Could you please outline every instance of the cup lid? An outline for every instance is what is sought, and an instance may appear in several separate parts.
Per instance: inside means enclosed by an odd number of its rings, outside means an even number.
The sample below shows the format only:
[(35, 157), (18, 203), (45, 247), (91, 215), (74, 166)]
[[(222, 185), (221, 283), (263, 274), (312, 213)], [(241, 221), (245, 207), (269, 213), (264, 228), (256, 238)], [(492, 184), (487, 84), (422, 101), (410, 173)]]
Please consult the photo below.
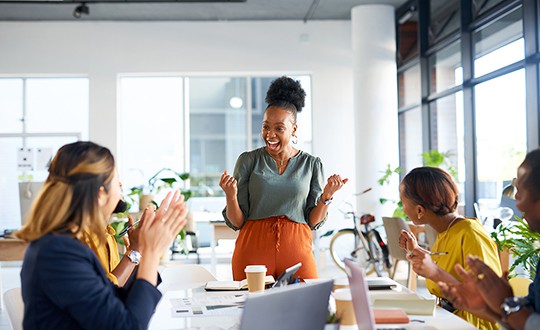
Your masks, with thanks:
[(266, 272), (267, 270), (267, 269), (265, 265), (249, 265), (245, 267), (245, 272)]

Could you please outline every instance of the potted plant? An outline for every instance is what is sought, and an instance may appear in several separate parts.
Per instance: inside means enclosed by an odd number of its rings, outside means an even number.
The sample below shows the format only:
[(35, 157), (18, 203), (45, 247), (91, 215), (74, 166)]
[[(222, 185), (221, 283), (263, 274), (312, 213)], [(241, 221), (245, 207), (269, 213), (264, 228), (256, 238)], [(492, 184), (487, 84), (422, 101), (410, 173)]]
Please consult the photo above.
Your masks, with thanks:
[[(130, 188), (130, 191), (127, 196), (129, 197), (131, 201), (139, 205), (139, 210), (141, 211), (151, 203), (157, 205), (153, 198), (164, 188), (174, 188), (175, 183), (186, 181), (189, 177), (189, 173), (180, 173), (168, 168), (162, 168), (157, 172), (148, 180), (146, 185), (137, 186)], [(180, 191), (184, 196), (187, 201), (192, 193), (190, 189)]]
[(510, 277), (516, 277), (516, 267), (521, 266), (527, 273), (530, 279), (533, 280), (536, 274), (536, 268), (540, 255), (540, 233), (536, 232), (530, 230), (528, 224), (522, 219), (515, 215), (515, 221), (509, 221), (498, 226), (495, 231), (490, 234), (497, 244), (500, 251), (507, 251), (514, 256), (513, 262), (509, 269)]

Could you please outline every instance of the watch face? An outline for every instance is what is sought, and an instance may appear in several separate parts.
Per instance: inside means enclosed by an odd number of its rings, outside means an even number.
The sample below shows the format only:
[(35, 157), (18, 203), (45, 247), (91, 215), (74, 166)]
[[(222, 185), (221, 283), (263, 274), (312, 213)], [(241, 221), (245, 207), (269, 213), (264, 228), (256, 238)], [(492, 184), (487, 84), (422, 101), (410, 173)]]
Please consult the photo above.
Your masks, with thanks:
[(141, 256), (139, 252), (135, 251), (131, 251), (128, 255), (128, 257), (133, 263), (138, 264), (140, 262)]
[(514, 308), (522, 305), (521, 300), (517, 297), (507, 297), (509, 298), (505, 298), (504, 303), (505, 306), (509, 308)]

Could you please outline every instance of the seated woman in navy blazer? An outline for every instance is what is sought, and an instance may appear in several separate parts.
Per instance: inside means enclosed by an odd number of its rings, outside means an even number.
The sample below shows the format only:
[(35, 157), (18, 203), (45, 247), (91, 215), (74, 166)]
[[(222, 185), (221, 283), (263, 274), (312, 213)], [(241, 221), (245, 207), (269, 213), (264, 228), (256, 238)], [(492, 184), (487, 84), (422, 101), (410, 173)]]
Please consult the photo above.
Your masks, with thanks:
[(157, 271), (160, 257), (186, 222), (185, 217), (187, 212), (183, 198), (179, 192), (169, 193), (157, 212), (153, 207), (145, 209), (140, 224), (139, 250), (142, 256), (135, 278), (122, 288), (112, 284), (95, 254), (84, 242), (87, 234), (97, 235), (104, 244), (105, 238), (103, 229), (121, 197), (121, 188), (113, 157), (109, 150), (91, 142), (76, 142), (62, 147), (55, 156), (49, 169), (49, 175), (31, 210), (27, 223), (16, 235), (20, 238), (30, 242), (23, 264), (21, 274), (22, 294), (25, 307), (23, 327), (29, 329), (146, 329), (161, 295), (156, 287), (158, 279)]

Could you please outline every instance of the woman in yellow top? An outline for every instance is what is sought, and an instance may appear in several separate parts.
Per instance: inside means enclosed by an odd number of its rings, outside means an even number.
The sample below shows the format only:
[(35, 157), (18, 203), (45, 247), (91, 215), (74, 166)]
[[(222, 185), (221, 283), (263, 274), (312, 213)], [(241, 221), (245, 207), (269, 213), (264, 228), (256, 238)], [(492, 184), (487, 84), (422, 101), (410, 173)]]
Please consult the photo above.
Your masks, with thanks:
[[(128, 231), (130, 238), (124, 237), (126, 248), (126, 252), (121, 259), (115, 237), (116, 231), (108, 224), (105, 228), (105, 244), (101, 243), (97, 235), (92, 235), (89, 233), (84, 238), (84, 243), (89, 246), (98, 258), (104, 269), (109, 280), (113, 283), (119, 286), (123, 286), (130, 277), (141, 259), (138, 246), (138, 228), (133, 228)], [(124, 201), (120, 200), (116, 208), (113, 213), (125, 212), (127, 205)], [(128, 225), (133, 225), (133, 219), (129, 217)]]
[(412, 234), (406, 231), (402, 231), (399, 241), (400, 247), (408, 251), (407, 259), (411, 262), (411, 266), (416, 273), (426, 278), (426, 286), (431, 293), (438, 297), (442, 307), (461, 317), (479, 329), (499, 329), (498, 325), (478, 317), (468, 312), (456, 309), (447, 301), (436, 283), (440, 281), (448, 283), (454, 283), (459, 282), (459, 277), (454, 269), (456, 263), (466, 267), (466, 256), (475, 254), (500, 275), (502, 273), (496, 245), (482, 225), (476, 219), (463, 217), (457, 211), (459, 199), (458, 189), (451, 176), (443, 170), (435, 167), (420, 167), (414, 169), (405, 176), (400, 185), (400, 197), (403, 204), (403, 210), (415, 225), (429, 225), (437, 231), (438, 235), (431, 251), (421, 248)]

